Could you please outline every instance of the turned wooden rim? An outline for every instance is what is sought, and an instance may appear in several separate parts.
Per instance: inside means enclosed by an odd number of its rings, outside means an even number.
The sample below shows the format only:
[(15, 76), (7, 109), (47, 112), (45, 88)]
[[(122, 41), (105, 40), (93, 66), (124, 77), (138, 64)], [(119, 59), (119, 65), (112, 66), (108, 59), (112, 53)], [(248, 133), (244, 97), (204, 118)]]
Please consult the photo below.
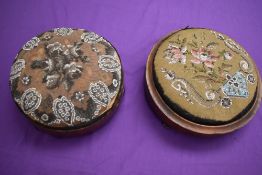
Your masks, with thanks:
[(149, 97), (153, 105), (160, 114), (159, 117), (163, 119), (168, 124), (175, 127), (178, 126), (193, 132), (210, 135), (213, 134), (223, 134), (231, 132), (236, 130), (242, 127), (250, 121), (255, 114), (259, 107), (261, 99), (261, 94), (262, 90), (261, 85), (261, 79), (257, 68), (254, 63), (258, 77), (258, 81), (256, 98), (252, 106), (248, 112), (236, 121), (226, 124), (214, 126), (198, 124), (188, 120), (184, 118), (168, 107), (168, 105), (164, 102), (162, 98), (158, 92), (154, 83), (153, 74), (153, 61), (155, 57), (157, 51), (162, 42), (168, 38), (172, 35), (184, 29), (181, 29), (171, 33), (166, 36), (154, 45), (148, 57), (146, 65), (146, 72), (145, 76), (146, 80), (146, 84)]

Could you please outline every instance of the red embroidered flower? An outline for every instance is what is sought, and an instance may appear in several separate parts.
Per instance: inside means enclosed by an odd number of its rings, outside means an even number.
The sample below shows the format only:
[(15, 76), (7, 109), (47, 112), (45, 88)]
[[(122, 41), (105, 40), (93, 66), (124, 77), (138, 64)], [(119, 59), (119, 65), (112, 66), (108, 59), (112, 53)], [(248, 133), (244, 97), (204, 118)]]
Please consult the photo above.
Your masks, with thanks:
[(192, 49), (191, 51), (191, 55), (192, 54), (194, 58), (192, 59), (191, 60), (192, 63), (197, 64), (203, 63), (206, 66), (210, 68), (213, 68), (214, 66), (214, 62), (217, 61), (218, 57), (219, 56), (214, 56), (212, 52), (203, 48), (201, 48), (197, 50)]
[(165, 58), (168, 59), (170, 64), (174, 64), (178, 62), (182, 63), (183, 64), (187, 63), (186, 62), (186, 54), (187, 48), (185, 47), (179, 47), (175, 45), (171, 44), (169, 44), (168, 48), (165, 53), (166, 53), (166, 54)]

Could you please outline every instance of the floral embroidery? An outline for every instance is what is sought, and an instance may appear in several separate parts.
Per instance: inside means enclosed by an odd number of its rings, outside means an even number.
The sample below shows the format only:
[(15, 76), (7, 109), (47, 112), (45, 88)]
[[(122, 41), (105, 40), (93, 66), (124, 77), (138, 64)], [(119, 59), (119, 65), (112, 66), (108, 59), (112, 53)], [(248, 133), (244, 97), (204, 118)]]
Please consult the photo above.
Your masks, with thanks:
[(75, 115), (75, 111), (74, 106), (70, 100), (69, 100), (64, 96), (60, 97), (62, 98), (58, 98), (53, 101), (53, 109), (52, 107), (55, 116), (58, 118), (59, 118), (65, 123), (69, 125), (71, 125), (74, 119)]
[(26, 76), (22, 78), (22, 83), (26, 85), (30, 84), (31, 80), (30, 76)]
[(25, 113), (29, 113), (33, 112), (37, 109), (38, 109), (39, 106), (41, 102), (42, 98), (41, 94), (38, 92), (37, 92), (35, 88), (30, 88), (26, 90), (23, 94), (21, 98), (21, 104), (22, 108)]
[(221, 103), (220, 103), (223, 107), (228, 108), (232, 105), (232, 100), (230, 98), (226, 97), (225, 97), (221, 99)]
[(81, 35), (81, 39), (83, 42), (92, 43), (96, 43), (103, 40), (102, 37), (97, 34), (93, 32), (85, 32)]
[(31, 66), (34, 69), (40, 69), (44, 70), (46, 74), (43, 79), (43, 81), (46, 85), (46, 87), (52, 89), (60, 85), (61, 84), (63, 84), (64, 88), (69, 91), (74, 83), (74, 80), (79, 78), (81, 76), (82, 72), (82, 66), (76, 63), (79, 59), (83, 62), (87, 62), (87, 58), (81, 54), (83, 54), (80, 48), (80, 44), (76, 42), (74, 46), (70, 45), (66, 46), (61, 44), (62, 43), (55, 42), (46, 46), (47, 51), (47, 55), (49, 55), (49, 57), (43, 60), (34, 60)]
[(110, 103), (111, 98), (109, 90), (107, 86), (104, 82), (100, 81), (99, 81), (95, 83), (92, 83), (90, 84), (88, 92), (90, 97), (97, 103), (105, 107), (106, 106)]
[(12, 64), (10, 76), (10, 80), (12, 80), (20, 76), (22, 69), (26, 68), (25, 67), (25, 60), (23, 59), (17, 59), (13, 65)]
[[(177, 35), (177, 39), (172, 40), (164, 51), (164, 58), (167, 59), (169, 64), (173, 64), (178, 63), (183, 64), (184, 70), (185, 72), (192, 71), (192, 81), (196, 80), (203, 84), (205, 88), (205, 96), (202, 96), (189, 82), (182, 78), (177, 77), (174, 71), (163, 68), (160, 71), (164, 73), (164, 77), (171, 82), (171, 87), (178, 91), (180, 96), (184, 96), (187, 101), (191, 103), (196, 102), (201, 105), (208, 108), (220, 103), (223, 107), (228, 108), (231, 106), (232, 102), (231, 98), (238, 97), (247, 98), (249, 94), (247, 85), (247, 81), (252, 84), (255, 83), (254, 75), (251, 73), (253, 69), (251, 65), (246, 58), (247, 54), (243, 48), (231, 39), (218, 32), (212, 31), (210, 32), (215, 35), (215, 37), (221, 41), (217, 42), (211, 41), (205, 42), (207, 34), (203, 32), (196, 35), (195, 32), (191, 38), (181, 38), (181, 35)], [(233, 58), (241, 55), (242, 59), (239, 64), (240, 69), (231, 76), (229, 73), (232, 69), (233, 65), (230, 64)], [(217, 47), (222, 43), (225, 49), (221, 50)], [(226, 95), (222, 100), (221, 98), (221, 91)], [(187, 59), (192, 64), (188, 64)]]
[(23, 50), (30, 50), (36, 47), (37, 46), (38, 46), (39, 41), (40, 43), (40, 39), (38, 37), (34, 37), (23, 46)]
[(70, 35), (74, 32), (73, 31), (71, 28), (56, 28), (55, 30), (54, 28), (54, 33), (57, 35), (63, 36)]
[(169, 64), (174, 64), (178, 62), (181, 62), (179, 63), (185, 64), (186, 62), (186, 56), (187, 48), (188, 47), (184, 46), (179, 47), (174, 44), (169, 43), (168, 47), (165, 51), (165, 58), (169, 60)]
[(99, 57), (98, 64), (99, 62), (99, 67), (103, 70), (107, 71), (108, 72), (115, 72), (121, 69), (121, 66), (117, 59), (113, 56), (109, 55), (102, 55)]
[(219, 58), (218, 56), (214, 56), (213, 52), (203, 48), (201, 48), (197, 50), (192, 49), (191, 52), (191, 53), (194, 58), (190, 60), (192, 61), (191, 62), (195, 64), (199, 64), (201, 63), (210, 68), (214, 68), (214, 62)]
[(75, 98), (79, 101), (82, 102), (83, 101), (85, 97), (84, 96), (86, 95), (80, 92), (76, 92), (75, 94)]

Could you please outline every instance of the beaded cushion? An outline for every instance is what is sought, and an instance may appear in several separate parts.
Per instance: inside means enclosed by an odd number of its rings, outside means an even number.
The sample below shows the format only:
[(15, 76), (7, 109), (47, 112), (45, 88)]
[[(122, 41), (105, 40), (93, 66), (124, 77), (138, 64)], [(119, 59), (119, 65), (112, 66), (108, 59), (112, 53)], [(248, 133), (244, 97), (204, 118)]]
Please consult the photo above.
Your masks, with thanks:
[(89, 125), (104, 116), (118, 101), (121, 89), (123, 85), (122, 80), (122, 73), (120, 59), (115, 49), (107, 40), (93, 32), (79, 29), (63, 28), (57, 28), (33, 38), (25, 44), (16, 57), (11, 70), (10, 79), (10, 84), (13, 97), (17, 104), (30, 120), (45, 127), (56, 129), (68, 129), (81, 128)]

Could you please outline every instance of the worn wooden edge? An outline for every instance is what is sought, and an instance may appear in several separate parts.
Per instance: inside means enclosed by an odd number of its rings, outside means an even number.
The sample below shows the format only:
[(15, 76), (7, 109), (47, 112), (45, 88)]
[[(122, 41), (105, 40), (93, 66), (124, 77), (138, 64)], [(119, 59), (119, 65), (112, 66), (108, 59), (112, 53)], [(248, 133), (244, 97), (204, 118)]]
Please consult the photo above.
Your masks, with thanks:
[(243, 116), (239, 119), (231, 123), (215, 126), (204, 125), (195, 123), (188, 120), (179, 115), (165, 104), (162, 98), (158, 92), (154, 83), (153, 76), (153, 61), (156, 53), (159, 47), (162, 43), (164, 41), (172, 35), (182, 30), (191, 29), (187, 27), (188, 28), (178, 30), (170, 33), (155, 44), (151, 50), (147, 59), (145, 76), (146, 82), (146, 91), (149, 102), (157, 114), (163, 122), (169, 126), (177, 128), (179, 126), (186, 130), (196, 133), (207, 135), (224, 134), (229, 133), (241, 128), (245, 125), (252, 119), (259, 107), (261, 100), (262, 89), (261, 86), (261, 79), (256, 65), (254, 62), (254, 66), (256, 70), (258, 78), (257, 92), (255, 101), (249, 111)]

